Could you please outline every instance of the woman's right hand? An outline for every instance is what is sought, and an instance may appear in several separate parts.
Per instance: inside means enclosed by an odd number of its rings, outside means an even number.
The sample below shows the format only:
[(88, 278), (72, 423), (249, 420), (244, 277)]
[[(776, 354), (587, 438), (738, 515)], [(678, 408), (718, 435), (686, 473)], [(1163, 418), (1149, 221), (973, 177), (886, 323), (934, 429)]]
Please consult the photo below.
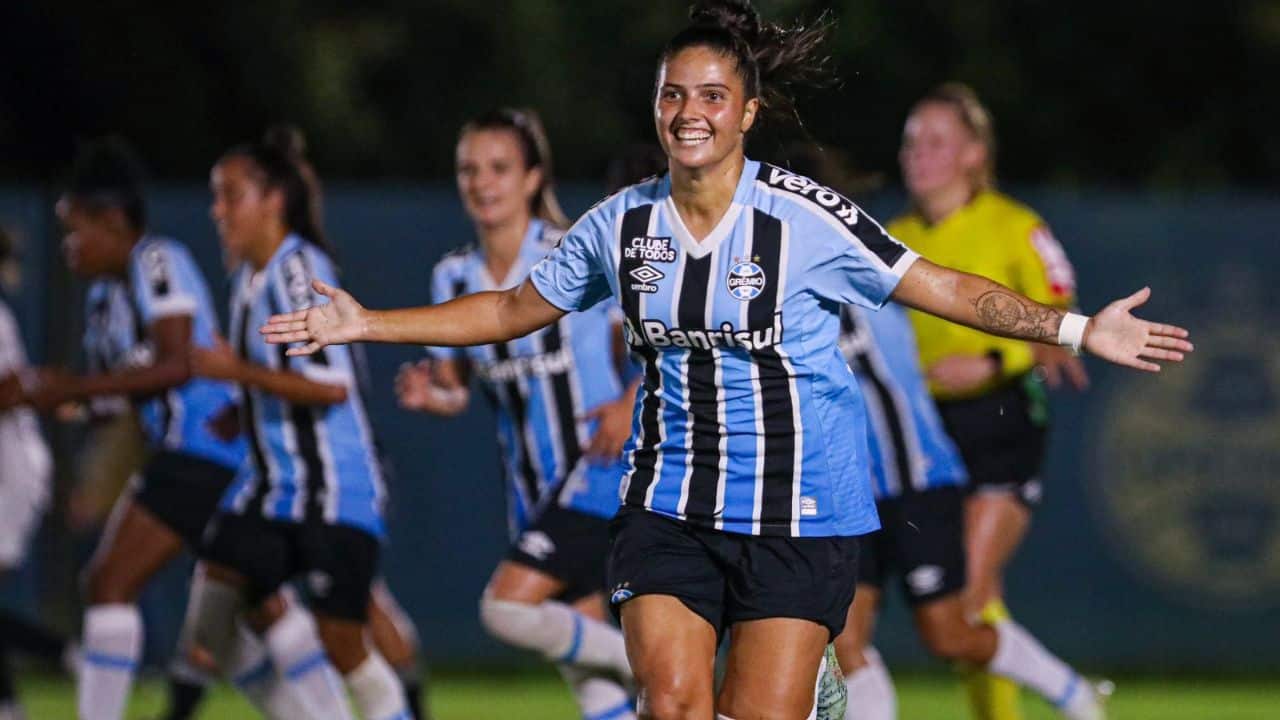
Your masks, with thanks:
[(313, 290), (330, 299), (328, 303), (270, 317), (260, 330), (269, 344), (305, 343), (300, 347), (290, 347), (286, 354), (292, 356), (313, 354), (325, 346), (359, 341), (363, 338), (367, 329), (367, 311), (351, 294), (317, 279), (312, 281)]
[(434, 375), (431, 360), (426, 359), (414, 364), (406, 363), (401, 366), (395, 381), (395, 390), (399, 404), (404, 409), (440, 415), (457, 415), (465, 409), (469, 401), (469, 393), (465, 387), (445, 387), (438, 383)]

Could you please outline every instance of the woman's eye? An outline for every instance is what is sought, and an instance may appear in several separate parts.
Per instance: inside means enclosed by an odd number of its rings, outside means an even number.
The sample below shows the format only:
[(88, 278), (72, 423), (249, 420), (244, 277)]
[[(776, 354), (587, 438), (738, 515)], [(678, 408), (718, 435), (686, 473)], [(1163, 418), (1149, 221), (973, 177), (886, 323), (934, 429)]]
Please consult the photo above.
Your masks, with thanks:
[(711, 91), (706, 94), (707, 99), (711, 101), (716, 102), (720, 101), (724, 97), (720, 92)]

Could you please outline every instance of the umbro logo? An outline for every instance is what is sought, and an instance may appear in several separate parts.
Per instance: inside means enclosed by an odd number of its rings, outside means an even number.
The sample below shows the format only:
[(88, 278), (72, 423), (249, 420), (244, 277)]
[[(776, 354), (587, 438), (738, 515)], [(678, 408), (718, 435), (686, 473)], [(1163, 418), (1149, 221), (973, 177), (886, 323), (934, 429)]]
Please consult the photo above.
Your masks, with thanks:
[(653, 267), (646, 265), (642, 265), (630, 271), (630, 276), (634, 279), (642, 283), (652, 283), (665, 277), (661, 271)]
[(630, 277), (637, 282), (631, 284), (630, 289), (634, 292), (641, 292), (651, 294), (658, 292), (657, 281), (662, 279), (666, 276), (658, 269), (648, 265), (643, 264), (629, 271)]

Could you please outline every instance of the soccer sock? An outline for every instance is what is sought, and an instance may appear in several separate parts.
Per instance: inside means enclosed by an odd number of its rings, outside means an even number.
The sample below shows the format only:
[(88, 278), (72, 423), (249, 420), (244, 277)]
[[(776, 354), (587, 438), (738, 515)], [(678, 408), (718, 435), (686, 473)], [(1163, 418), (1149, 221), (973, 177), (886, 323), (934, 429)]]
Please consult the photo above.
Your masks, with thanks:
[(406, 705), (402, 687), (394, 671), (381, 655), (375, 651), (371, 651), (365, 661), (344, 678), (355, 704), (364, 720), (410, 720), (409, 710)]
[(1087, 683), (1067, 665), (1048, 651), (1026, 630), (1010, 619), (994, 625), (998, 636), (997, 651), (988, 666), (988, 670), (1011, 679), (1037, 692), (1052, 704), (1066, 717), (1076, 720), (1092, 720), (1101, 716), (1097, 701)]
[(84, 616), (84, 649), (78, 684), (78, 707), (80, 720), (119, 720), (122, 716), (142, 649), (142, 619), (136, 607), (130, 604), (101, 604), (88, 607)]
[(866, 647), (862, 653), (867, 664), (854, 673), (846, 677), (846, 686), (848, 690), (848, 702), (844, 720), (897, 720), (896, 696), (892, 681), (879, 653), (872, 647)]
[(272, 664), (265, 645), (249, 628), (241, 624), (238, 628), (237, 638), (224, 665), (224, 672), (236, 688), (265, 716), (274, 720), (304, 720), (308, 717), (307, 709), (291, 684), (286, 681)]
[(212, 681), (208, 673), (191, 662), (189, 654), (193, 646), (194, 626), (191, 612), (194, 601), (189, 600), (188, 608), (168, 674), (169, 709), (165, 716), (165, 720), (188, 720), (194, 716), (197, 709), (205, 697), (208, 686)]
[[(970, 668), (962, 671), (972, 711), (975, 720), (1022, 720), (1018, 685), (1012, 681), (981, 668)], [(988, 602), (980, 614), (981, 622), (992, 626), (1010, 619), (1010, 615), (1004, 603), (998, 598)]]
[(66, 638), (42, 625), (28, 620), (10, 611), (0, 609), (0, 634), (8, 648), (34, 656), (51, 663), (60, 663), (69, 644)]
[(481, 622), (491, 635), (513, 646), (539, 652), (551, 662), (591, 667), (611, 671), (627, 682), (632, 677), (621, 632), (611, 625), (581, 615), (565, 604), (553, 601), (546, 601), (537, 605), (497, 600), (486, 594), (481, 601)]
[(615, 679), (601, 676), (585, 668), (564, 664), (557, 664), (556, 668), (570, 688), (584, 720), (635, 720), (636, 716), (635, 709), (628, 693)]
[(320, 641), (314, 624), (306, 612), (294, 605), (265, 633), (265, 643), (272, 663), (293, 690), (305, 709), (307, 718), (342, 720), (353, 720), (341, 687), (334, 679), (336, 674), (332, 669)]

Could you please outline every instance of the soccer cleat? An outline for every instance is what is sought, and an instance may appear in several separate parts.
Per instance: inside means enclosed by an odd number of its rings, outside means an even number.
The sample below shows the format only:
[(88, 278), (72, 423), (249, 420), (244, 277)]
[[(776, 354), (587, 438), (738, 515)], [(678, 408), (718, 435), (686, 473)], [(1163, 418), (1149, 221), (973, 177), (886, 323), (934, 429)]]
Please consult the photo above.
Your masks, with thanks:
[(825, 651), (823, 671), (818, 681), (818, 689), (816, 701), (816, 720), (844, 720), (848, 701), (847, 688), (836, 654), (834, 644), (829, 644)]

